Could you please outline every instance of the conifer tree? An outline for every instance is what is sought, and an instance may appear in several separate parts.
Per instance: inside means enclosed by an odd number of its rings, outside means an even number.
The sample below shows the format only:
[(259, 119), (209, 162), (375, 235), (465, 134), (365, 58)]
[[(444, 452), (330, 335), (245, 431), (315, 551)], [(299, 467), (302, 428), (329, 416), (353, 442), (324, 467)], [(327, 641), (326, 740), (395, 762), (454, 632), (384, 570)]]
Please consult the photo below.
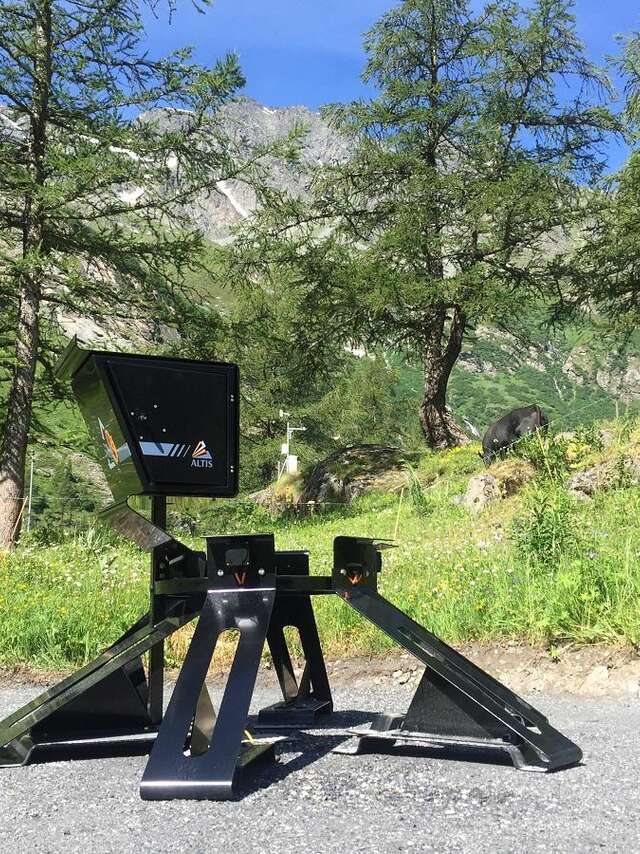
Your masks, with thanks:
[(576, 310), (592, 317), (594, 308), (605, 318), (612, 332), (616, 333), (618, 343), (637, 328), (640, 315), (640, 32), (622, 40), (622, 51), (616, 63), (624, 82), (625, 106), (624, 117), (631, 150), (629, 156), (618, 171), (606, 179), (598, 194), (594, 195), (588, 220), (571, 271), (572, 288), (558, 301), (559, 313), (564, 309)]
[(584, 220), (584, 185), (597, 177), (602, 165), (598, 144), (616, 123), (602, 103), (608, 91), (607, 77), (587, 59), (577, 33), (570, 0), (538, 0), (525, 6), (509, 0), (498, 0), (475, 13), (467, 0), (404, 0), (382, 17), (365, 38), (367, 62), (362, 78), (376, 90), (372, 98), (329, 107), (325, 112), (339, 131), (352, 137), (353, 153), (347, 162), (319, 165), (310, 181), (310, 198), (273, 193), (236, 246), (234, 280), (291, 290), (303, 312), (299, 326), (311, 356), (353, 343), (402, 350), (423, 365), (424, 393), (418, 417), (428, 446), (444, 448), (467, 440), (447, 407), (447, 385), (466, 337), (483, 322), (517, 330), (526, 304), (548, 299), (557, 289), (564, 243), (576, 223)]
[[(24, 482), (25, 455), (31, 423), (36, 372), (46, 370), (59, 341), (58, 322), (62, 316), (94, 318), (102, 324), (116, 321), (150, 338), (163, 322), (173, 322), (184, 271), (197, 262), (203, 238), (186, 214), (200, 194), (215, 190), (217, 181), (239, 174), (227, 139), (214, 121), (218, 109), (244, 84), (236, 58), (230, 55), (207, 68), (196, 65), (188, 48), (158, 59), (144, 46), (143, 3), (133, 0), (7, 0), (0, 5), (0, 308), (2, 315), (4, 426), (0, 456), (0, 547), (7, 547), (19, 532)], [(160, 7), (158, 0), (149, 0), (149, 7)]]

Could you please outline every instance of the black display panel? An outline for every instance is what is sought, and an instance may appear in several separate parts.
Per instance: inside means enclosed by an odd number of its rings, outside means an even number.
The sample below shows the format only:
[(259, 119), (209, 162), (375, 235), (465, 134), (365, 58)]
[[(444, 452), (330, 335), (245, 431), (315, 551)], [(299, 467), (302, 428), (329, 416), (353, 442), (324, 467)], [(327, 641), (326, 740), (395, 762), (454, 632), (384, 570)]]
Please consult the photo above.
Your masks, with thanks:
[(87, 351), (73, 345), (64, 358), (61, 372), (71, 376), (73, 390), (90, 431), (100, 450), (100, 460), (116, 500), (135, 494), (224, 497), (236, 495), (238, 487), (238, 368), (233, 364)]
[(132, 444), (136, 447), (148, 483), (159, 487), (164, 484), (200, 487), (208, 493), (227, 492), (235, 482), (234, 442), (231, 433), (236, 429), (232, 417), (236, 392), (234, 371), (227, 366), (201, 366), (188, 363), (160, 364), (129, 360), (125, 363), (116, 360), (107, 364), (115, 392), (122, 402), (132, 435)]

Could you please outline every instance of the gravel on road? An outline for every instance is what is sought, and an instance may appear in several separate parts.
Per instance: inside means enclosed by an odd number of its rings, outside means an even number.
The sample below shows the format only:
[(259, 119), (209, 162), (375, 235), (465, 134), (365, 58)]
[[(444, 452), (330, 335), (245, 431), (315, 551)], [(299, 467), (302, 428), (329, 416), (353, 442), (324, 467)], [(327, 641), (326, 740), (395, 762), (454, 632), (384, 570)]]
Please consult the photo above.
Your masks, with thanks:
[[(140, 757), (43, 764), (0, 771), (0, 852), (81, 852), (85, 854), (191, 852), (349, 854), (363, 852), (626, 852), (640, 851), (640, 703), (635, 699), (596, 699), (536, 696), (532, 702), (549, 716), (550, 722), (583, 748), (584, 764), (552, 775), (518, 772), (509, 766), (439, 759), (436, 751), (400, 750), (392, 755), (343, 756), (330, 752), (346, 738), (336, 730), (367, 718), (358, 712), (405, 710), (412, 689), (388, 680), (383, 685), (345, 684), (333, 687), (337, 713), (329, 729), (295, 734), (280, 745), (278, 762), (264, 766), (247, 780), (240, 798), (231, 802), (143, 802), (137, 793), (146, 758)], [(0, 719), (43, 689), (29, 685), (0, 688)], [(255, 710), (278, 698), (272, 690), (259, 689), (254, 700)]]

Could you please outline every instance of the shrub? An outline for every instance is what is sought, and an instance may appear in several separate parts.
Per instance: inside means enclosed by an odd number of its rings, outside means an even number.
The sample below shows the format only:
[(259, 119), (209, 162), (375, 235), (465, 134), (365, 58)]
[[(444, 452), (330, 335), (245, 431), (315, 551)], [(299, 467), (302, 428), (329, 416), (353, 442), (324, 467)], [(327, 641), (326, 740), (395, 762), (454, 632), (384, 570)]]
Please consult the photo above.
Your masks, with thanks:
[(434, 511), (433, 503), (425, 493), (415, 470), (412, 466), (407, 465), (408, 479), (408, 498), (413, 509), (419, 516), (428, 516)]
[(532, 557), (537, 561), (547, 564), (556, 560), (576, 544), (576, 529), (574, 507), (574, 501), (561, 484), (544, 482), (533, 484), (526, 496), (522, 515), (513, 521), (512, 534), (515, 546), (523, 557)]
[(575, 430), (572, 442), (573, 444), (587, 448), (592, 452), (601, 453), (604, 449), (604, 442), (601, 433), (596, 424), (591, 424), (587, 425), (581, 425)]
[(545, 477), (556, 480), (561, 479), (565, 476), (568, 470), (568, 454), (569, 442), (565, 437), (544, 435), (540, 430), (534, 434), (523, 437), (513, 445), (513, 454), (533, 464), (540, 473)]

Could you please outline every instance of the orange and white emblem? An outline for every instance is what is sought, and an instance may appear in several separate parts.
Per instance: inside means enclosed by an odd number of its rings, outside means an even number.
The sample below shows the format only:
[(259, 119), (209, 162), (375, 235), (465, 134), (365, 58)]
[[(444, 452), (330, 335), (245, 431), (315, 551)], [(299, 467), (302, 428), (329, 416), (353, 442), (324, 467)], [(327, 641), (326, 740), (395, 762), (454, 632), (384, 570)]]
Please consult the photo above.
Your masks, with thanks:
[(211, 455), (208, 450), (204, 441), (197, 442), (197, 444), (192, 454), (193, 459), (194, 458), (211, 459)]

